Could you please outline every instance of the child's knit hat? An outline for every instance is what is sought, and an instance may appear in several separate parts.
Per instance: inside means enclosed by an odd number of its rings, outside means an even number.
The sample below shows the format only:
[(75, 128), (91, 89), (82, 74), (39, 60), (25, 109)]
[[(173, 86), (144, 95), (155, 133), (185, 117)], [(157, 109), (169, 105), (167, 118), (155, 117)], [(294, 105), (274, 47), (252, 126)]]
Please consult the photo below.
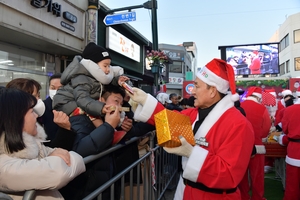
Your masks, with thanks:
[(104, 48), (100, 46), (95, 44), (96, 43), (90, 42), (85, 48), (82, 54), (82, 56), (84, 59), (88, 59), (96, 63), (97, 63), (103, 60), (107, 59), (111, 59), (111, 58), (107, 50)]

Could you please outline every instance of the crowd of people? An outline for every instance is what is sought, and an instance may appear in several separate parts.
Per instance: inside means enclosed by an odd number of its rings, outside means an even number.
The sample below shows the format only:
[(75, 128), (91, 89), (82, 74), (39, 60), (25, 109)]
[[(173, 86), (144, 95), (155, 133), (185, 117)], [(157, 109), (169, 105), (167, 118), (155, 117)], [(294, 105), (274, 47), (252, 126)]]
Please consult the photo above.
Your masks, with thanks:
[[(245, 100), (239, 104), (239, 92), (236, 88), (234, 71), (231, 65), (220, 59), (213, 59), (196, 74), (191, 98), (182, 98), (179, 94), (173, 93), (169, 94), (161, 92), (155, 97), (136, 87), (132, 87), (132, 94), (121, 86), (130, 79), (123, 75), (122, 67), (111, 67), (111, 58), (106, 49), (93, 43), (89, 43), (81, 55), (75, 56), (73, 61), (62, 74), (55, 74), (49, 78), (49, 96), (44, 101), (40, 97), (41, 84), (31, 78), (15, 78), (0, 90), (0, 197), (8, 199), (21, 199), (26, 190), (37, 190), (36, 199), (82, 199), (130, 165), (139, 158), (137, 143), (133, 143), (86, 165), (82, 162), (84, 157), (102, 152), (116, 144), (136, 136), (142, 136), (155, 129), (154, 115), (165, 108), (189, 116), (194, 134), (196, 145), (189, 144), (184, 137), (180, 136), (181, 146), (172, 148), (164, 147), (165, 152), (180, 156), (180, 177), (174, 198), (175, 200), (190, 199), (245, 199), (260, 200), (264, 199), (264, 170), (266, 149), (262, 142), (273, 128), (283, 132), (277, 139), (280, 144), (287, 146), (285, 200), (300, 198), (300, 155), (297, 150), (300, 140), (300, 125), (295, 117), (300, 110), (300, 105), (294, 100), (299, 98), (292, 95), (291, 91), (282, 91), (282, 100), (277, 100), (276, 115), (271, 117), (266, 107), (262, 103), (262, 90), (258, 87), (250, 87)], [(117, 181), (114, 197), (119, 200), (121, 187)], [(107, 190), (102, 194), (102, 199), (110, 199), (111, 192)]]

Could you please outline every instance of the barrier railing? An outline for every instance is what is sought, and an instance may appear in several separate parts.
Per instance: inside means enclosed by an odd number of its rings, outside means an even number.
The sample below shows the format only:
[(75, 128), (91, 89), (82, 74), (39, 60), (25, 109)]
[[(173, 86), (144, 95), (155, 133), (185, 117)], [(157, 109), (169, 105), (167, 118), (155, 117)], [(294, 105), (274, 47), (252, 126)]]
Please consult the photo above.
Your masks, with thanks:
[[(134, 137), (124, 143), (126, 144), (118, 144), (96, 155), (91, 155), (84, 158), (85, 164), (89, 163), (113, 152), (146, 136), (150, 137), (150, 150), (143, 155), (136, 161), (115, 176), (107, 182), (99, 187), (84, 198), (84, 200), (92, 199), (97, 197), (98, 200), (102, 200), (102, 193), (109, 188), (110, 192), (110, 199), (131, 200), (137, 200), (141, 199), (146, 200), (156, 200), (162, 199), (166, 189), (175, 189), (177, 182), (178, 160), (178, 156), (166, 153), (161, 147), (155, 145), (154, 140), (155, 132), (150, 132), (142, 137)], [(35, 190), (31, 190), (24, 193), (23, 200), (35, 200)], [(136, 169), (136, 179), (133, 178), (133, 173), (135, 167)], [(129, 176), (129, 183), (125, 181), (125, 175)]]

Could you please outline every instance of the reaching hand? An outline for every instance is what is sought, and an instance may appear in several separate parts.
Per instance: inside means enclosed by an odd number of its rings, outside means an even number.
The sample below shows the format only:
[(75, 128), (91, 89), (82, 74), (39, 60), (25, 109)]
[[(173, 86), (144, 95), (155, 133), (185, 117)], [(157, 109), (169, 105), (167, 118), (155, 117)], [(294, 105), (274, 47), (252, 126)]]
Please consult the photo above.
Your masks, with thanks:
[(167, 153), (175, 154), (180, 156), (189, 157), (193, 149), (193, 146), (186, 141), (186, 139), (182, 136), (178, 136), (181, 138), (180, 139), (182, 145), (178, 147), (171, 148), (165, 147), (163, 147), (165, 151), (169, 152)]
[(71, 124), (69, 120), (69, 118), (64, 112), (60, 111), (53, 110), (54, 117), (53, 119), (54, 123), (55, 123), (62, 128), (69, 130), (71, 130)]
[(109, 112), (111, 113), (106, 113), (105, 118), (105, 122), (106, 122), (112, 126), (114, 128), (116, 128), (118, 125), (120, 121), (120, 108), (117, 106), (116, 106), (114, 111)]
[(118, 83), (121, 87), (122, 85), (122, 83), (128, 80), (131, 80), (126, 76), (119, 76)]
[(63, 159), (68, 166), (70, 166), (71, 165), (70, 154), (67, 150), (60, 148), (55, 148), (55, 150), (48, 156), (57, 156)]
[(126, 91), (128, 95), (129, 95), (132, 100), (142, 105), (144, 105), (146, 101), (148, 95), (142, 90), (138, 88), (134, 87), (131, 89), (133, 90), (133, 94), (130, 93)]

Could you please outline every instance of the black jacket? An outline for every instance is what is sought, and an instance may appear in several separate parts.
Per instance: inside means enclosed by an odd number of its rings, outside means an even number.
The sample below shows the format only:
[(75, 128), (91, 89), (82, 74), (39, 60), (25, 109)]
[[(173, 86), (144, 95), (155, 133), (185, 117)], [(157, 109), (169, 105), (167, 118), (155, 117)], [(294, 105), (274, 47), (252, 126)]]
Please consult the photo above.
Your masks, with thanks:
[[(85, 115), (79, 115), (77, 116), (70, 117), (70, 121), (72, 125), (72, 129), (77, 133), (73, 146), (72, 150), (78, 153), (84, 157), (95, 154), (99, 153), (110, 147), (113, 139), (114, 129), (107, 123), (103, 124), (96, 129), (91, 120)], [(60, 190), (60, 191), (66, 200), (70, 199), (71, 200), (81, 199), (99, 187), (112, 178), (114, 169), (114, 165), (112, 155), (107, 155), (90, 163), (86, 165), (87, 171), (77, 177), (66, 186)], [(106, 190), (103, 194), (103, 199), (109, 199), (109, 190)]]
[(182, 111), (182, 107), (181, 109), (179, 106), (172, 103), (169, 104), (165, 107), (170, 110), (173, 110)]

